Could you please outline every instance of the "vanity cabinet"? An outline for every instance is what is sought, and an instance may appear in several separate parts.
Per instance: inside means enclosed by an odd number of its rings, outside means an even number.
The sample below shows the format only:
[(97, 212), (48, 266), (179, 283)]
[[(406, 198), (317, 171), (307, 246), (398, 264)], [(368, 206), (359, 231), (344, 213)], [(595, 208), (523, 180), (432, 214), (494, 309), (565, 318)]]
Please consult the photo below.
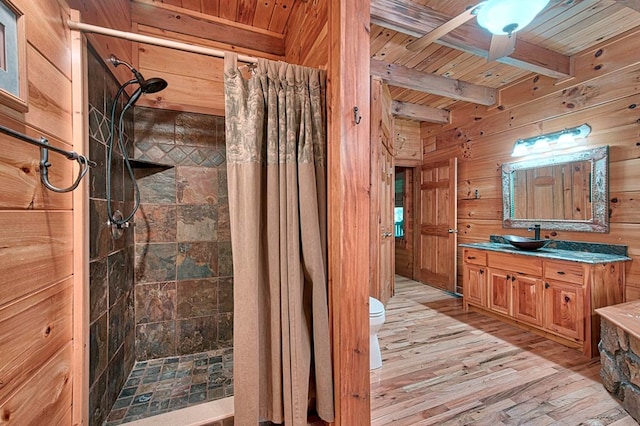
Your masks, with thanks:
[(581, 264), (568, 262), (547, 261), (545, 269), (545, 327), (549, 330), (562, 336), (579, 341), (584, 340), (584, 321), (581, 321), (584, 310), (584, 294), (583, 289), (585, 269)]
[(568, 346), (580, 349), (587, 357), (598, 356), (597, 345), (599, 338), (599, 319), (595, 313), (596, 308), (623, 302), (624, 286), (624, 262), (592, 263), (552, 259), (541, 256), (522, 255), (512, 252), (493, 251), (464, 247), (463, 252), (463, 285), (464, 307), (489, 313), (505, 321), (538, 333)]
[(584, 340), (584, 321), (582, 321), (584, 309), (584, 294), (581, 286), (565, 283), (553, 281), (547, 281), (545, 284), (545, 299), (544, 304), (545, 308), (544, 321), (545, 328), (554, 333), (578, 341)]
[(472, 303), (477, 306), (487, 307), (486, 262), (486, 252), (481, 250), (467, 249), (463, 249), (463, 256), (464, 260), (463, 267), (463, 275), (465, 303)]
[(493, 311), (533, 325), (542, 325), (543, 305), (543, 290), (542, 279), (510, 271), (506, 271), (492, 268), (489, 272), (489, 308)]

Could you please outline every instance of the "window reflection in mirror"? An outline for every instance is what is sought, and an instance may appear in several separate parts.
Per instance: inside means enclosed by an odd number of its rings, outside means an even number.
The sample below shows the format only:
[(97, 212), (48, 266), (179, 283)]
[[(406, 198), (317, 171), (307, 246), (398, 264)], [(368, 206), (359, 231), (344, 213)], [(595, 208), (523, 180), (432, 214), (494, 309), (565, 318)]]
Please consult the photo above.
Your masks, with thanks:
[(395, 180), (394, 214), (394, 234), (395, 238), (403, 238), (405, 234), (404, 218), (405, 206), (405, 176), (406, 174), (404, 168), (396, 167)]
[(551, 156), (519, 162), (502, 164), (503, 205), (503, 227), (508, 228), (528, 228), (539, 223), (543, 229), (597, 232), (608, 232), (608, 147), (605, 146), (571, 153)]

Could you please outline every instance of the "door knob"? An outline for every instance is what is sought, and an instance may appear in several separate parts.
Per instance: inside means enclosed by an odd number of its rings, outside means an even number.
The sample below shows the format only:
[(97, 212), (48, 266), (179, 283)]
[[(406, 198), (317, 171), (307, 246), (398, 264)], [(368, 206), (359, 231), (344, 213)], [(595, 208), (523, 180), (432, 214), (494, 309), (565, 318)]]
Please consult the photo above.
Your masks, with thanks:
[(456, 229), (448, 229), (448, 233), (453, 233), (451, 234), (455, 233), (458, 233), (458, 230)]

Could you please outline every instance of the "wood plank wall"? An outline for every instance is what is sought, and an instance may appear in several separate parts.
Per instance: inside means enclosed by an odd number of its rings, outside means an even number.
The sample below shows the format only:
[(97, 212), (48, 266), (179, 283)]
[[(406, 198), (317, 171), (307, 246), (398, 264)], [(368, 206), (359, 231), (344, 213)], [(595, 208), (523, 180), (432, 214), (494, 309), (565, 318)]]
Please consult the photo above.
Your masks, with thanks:
[(420, 135), (420, 121), (396, 118), (394, 120), (395, 139), (394, 143), (396, 166), (402, 166), (407, 167), (418, 166), (422, 164), (422, 147)]
[[(83, 23), (124, 31), (131, 31), (131, 11), (130, 0), (111, 0), (107, 1), (99, 0), (65, 0), (70, 8), (78, 10)], [(132, 64), (132, 43), (126, 40), (94, 34), (87, 34), (86, 36), (89, 42), (104, 61), (112, 55), (120, 59)], [(113, 69), (114, 74), (119, 81), (123, 83), (131, 78), (131, 73), (123, 65), (115, 69), (109, 62), (108, 66)]]
[[(132, 62), (145, 77), (162, 77), (170, 84), (161, 92), (142, 96), (137, 105), (142, 106), (224, 116), (224, 89), (222, 69), (222, 59), (204, 55), (179, 51), (157, 46), (135, 43), (133, 49)], [(210, 39), (190, 35), (188, 29), (180, 29), (180, 23), (171, 23), (171, 27), (174, 31), (168, 30), (169, 24), (163, 20), (138, 22), (140, 11), (132, 14), (132, 32), (194, 44), (224, 51), (232, 51), (251, 56), (275, 60), (286, 60), (287, 62), (311, 67), (326, 68), (328, 60), (327, 31), (327, 9), (326, 2), (296, 2), (286, 29), (285, 43), (286, 55), (284, 56), (264, 52), (267, 48), (256, 43), (255, 48), (248, 48)], [(134, 4), (139, 6), (147, 9), (151, 6), (146, 2), (139, 1)], [(186, 11), (181, 11), (186, 15), (197, 15)], [(161, 7), (153, 6), (164, 11), (168, 6)]]
[(296, 1), (287, 26), (286, 31), (285, 45), (286, 51), (285, 58), (287, 62), (317, 68), (321, 68), (326, 69), (328, 62), (328, 9), (326, 1), (314, 1), (310, 2), (300, 1)]
[[(425, 162), (457, 156), (459, 160), (458, 183), (458, 217), (459, 243), (487, 241), (490, 234), (509, 234), (529, 235), (525, 229), (507, 230), (502, 228), (502, 201), (500, 174), (501, 163), (514, 161), (510, 155), (515, 140), (560, 130), (586, 123), (593, 127), (586, 146), (590, 147), (610, 145), (610, 232), (606, 234), (542, 230), (542, 236), (551, 238), (627, 245), (633, 261), (626, 264), (626, 300), (640, 299), (640, 212), (638, 201), (640, 194), (640, 181), (638, 174), (640, 163), (640, 124), (637, 107), (640, 103), (640, 95), (637, 84), (640, 73), (640, 39), (637, 29), (573, 57), (575, 78), (558, 84), (552, 79), (540, 76), (527, 79), (502, 91), (499, 107), (472, 106), (452, 111), (452, 124), (442, 126), (423, 123), (421, 129)], [(462, 262), (458, 261), (458, 280), (462, 283), (461, 274)]]
[[(157, 108), (224, 116), (224, 84), (222, 59), (206, 55), (187, 52), (156, 46), (134, 43), (132, 62), (146, 78), (155, 77), (165, 78), (169, 86), (163, 91), (153, 94), (143, 95), (136, 105)], [(184, 19), (172, 19), (174, 8), (170, 6), (141, 0), (133, 2), (134, 7), (132, 15), (132, 32), (182, 42), (224, 51), (236, 52), (250, 56), (283, 61), (284, 55), (269, 53), (270, 47), (261, 45), (258, 38), (254, 43), (255, 49), (231, 44), (226, 39), (233, 38), (236, 33), (242, 38), (246, 27), (234, 26), (228, 21), (225, 40), (215, 40), (220, 31), (213, 31), (218, 21), (207, 21), (201, 14), (184, 9), (180, 9)], [(188, 24), (189, 20), (198, 20), (202, 35), (211, 34), (210, 38), (195, 36)], [(262, 31), (272, 38), (280, 39), (284, 45), (283, 37), (271, 32)], [(157, 19), (149, 20), (146, 14), (151, 11)], [(242, 70), (249, 71), (240, 64)]]
[[(0, 201), (0, 330), (0, 423), (8, 425), (41, 424), (72, 424), (73, 335), (74, 245), (72, 193), (59, 194), (48, 191), (40, 184), (38, 148), (4, 135), (0, 137), (0, 185), (3, 189)], [(0, 124), (38, 139), (43, 135), (54, 145), (69, 150), (73, 149), (71, 70), (72, 66), (70, 32), (66, 25), (70, 10), (56, 0), (12, 0), (26, 15), (27, 43), (27, 67), (29, 110), (25, 113), (19, 113), (0, 105)], [(52, 184), (62, 187), (70, 185), (74, 179), (74, 163), (52, 152), (50, 174)]]

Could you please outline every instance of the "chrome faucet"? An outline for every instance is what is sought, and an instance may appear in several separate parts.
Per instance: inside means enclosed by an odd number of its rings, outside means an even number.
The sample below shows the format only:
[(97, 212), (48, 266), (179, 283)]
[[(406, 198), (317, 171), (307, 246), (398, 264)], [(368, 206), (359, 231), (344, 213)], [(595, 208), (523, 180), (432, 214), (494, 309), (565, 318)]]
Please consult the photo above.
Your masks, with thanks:
[(540, 237), (541, 225), (537, 224), (532, 227), (528, 228), (528, 231), (534, 231), (534, 239), (536, 240), (540, 240)]

